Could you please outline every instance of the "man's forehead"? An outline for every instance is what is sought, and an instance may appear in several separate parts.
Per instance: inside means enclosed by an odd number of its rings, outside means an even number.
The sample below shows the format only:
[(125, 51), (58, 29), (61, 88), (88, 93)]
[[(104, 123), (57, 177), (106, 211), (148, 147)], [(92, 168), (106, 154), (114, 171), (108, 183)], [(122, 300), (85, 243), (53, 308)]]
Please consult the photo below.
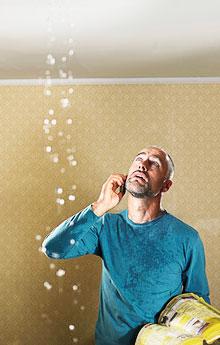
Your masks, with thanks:
[(151, 155), (155, 155), (160, 157), (166, 159), (166, 153), (158, 148), (154, 148), (148, 147), (150, 148), (144, 148), (137, 153), (137, 155), (142, 153), (143, 154)]

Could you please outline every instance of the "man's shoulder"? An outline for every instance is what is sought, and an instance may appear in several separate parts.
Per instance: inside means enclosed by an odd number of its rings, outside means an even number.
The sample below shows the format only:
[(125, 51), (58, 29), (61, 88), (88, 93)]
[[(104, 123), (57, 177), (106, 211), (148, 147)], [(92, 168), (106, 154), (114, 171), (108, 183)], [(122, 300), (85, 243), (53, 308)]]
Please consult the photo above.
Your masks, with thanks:
[(170, 213), (168, 213), (167, 216), (167, 221), (170, 227), (171, 227), (178, 230), (178, 232), (182, 234), (189, 235), (195, 238), (198, 237), (199, 233), (197, 229), (195, 229), (195, 227), (177, 216)]

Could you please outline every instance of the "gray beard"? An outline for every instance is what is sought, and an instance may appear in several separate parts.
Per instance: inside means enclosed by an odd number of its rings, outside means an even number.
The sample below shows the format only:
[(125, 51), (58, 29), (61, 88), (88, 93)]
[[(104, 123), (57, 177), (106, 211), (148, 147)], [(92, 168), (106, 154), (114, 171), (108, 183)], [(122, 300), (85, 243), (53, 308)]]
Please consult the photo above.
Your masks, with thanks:
[(146, 189), (140, 192), (137, 192), (129, 189), (129, 187), (127, 187), (127, 182), (125, 187), (128, 193), (130, 193), (133, 197), (138, 198), (151, 198), (156, 196), (159, 192), (158, 193), (154, 193), (151, 189), (151, 187), (148, 182), (148, 186), (146, 187), (142, 187)]

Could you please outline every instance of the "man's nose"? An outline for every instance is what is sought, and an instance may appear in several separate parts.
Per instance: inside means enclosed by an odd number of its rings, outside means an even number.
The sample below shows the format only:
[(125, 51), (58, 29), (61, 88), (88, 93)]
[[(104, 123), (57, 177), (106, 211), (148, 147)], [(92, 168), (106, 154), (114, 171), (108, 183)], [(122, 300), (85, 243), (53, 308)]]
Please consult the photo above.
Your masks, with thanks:
[(144, 161), (143, 161), (139, 163), (139, 169), (145, 171), (147, 171), (149, 168), (149, 164), (148, 160)]

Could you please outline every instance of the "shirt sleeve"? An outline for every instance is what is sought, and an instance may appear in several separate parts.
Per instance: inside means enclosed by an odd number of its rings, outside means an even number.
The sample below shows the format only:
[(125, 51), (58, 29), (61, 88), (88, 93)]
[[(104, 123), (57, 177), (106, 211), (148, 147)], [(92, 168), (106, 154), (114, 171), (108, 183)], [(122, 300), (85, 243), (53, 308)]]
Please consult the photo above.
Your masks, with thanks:
[(192, 292), (203, 298), (207, 303), (211, 304), (210, 299), (210, 293), (207, 276), (206, 275), (206, 263), (204, 247), (201, 239), (197, 231), (197, 236), (195, 242), (191, 245), (185, 271), (183, 273), (183, 292)]
[(92, 254), (96, 255), (101, 256), (101, 250), (99, 242), (99, 236), (102, 229), (105, 215), (101, 216), (97, 216), (93, 211), (91, 204), (85, 208), (74, 215), (65, 220), (55, 228), (52, 231), (44, 240), (41, 247), (44, 254), (48, 257), (56, 259), (65, 259), (78, 257), (83, 255)]

